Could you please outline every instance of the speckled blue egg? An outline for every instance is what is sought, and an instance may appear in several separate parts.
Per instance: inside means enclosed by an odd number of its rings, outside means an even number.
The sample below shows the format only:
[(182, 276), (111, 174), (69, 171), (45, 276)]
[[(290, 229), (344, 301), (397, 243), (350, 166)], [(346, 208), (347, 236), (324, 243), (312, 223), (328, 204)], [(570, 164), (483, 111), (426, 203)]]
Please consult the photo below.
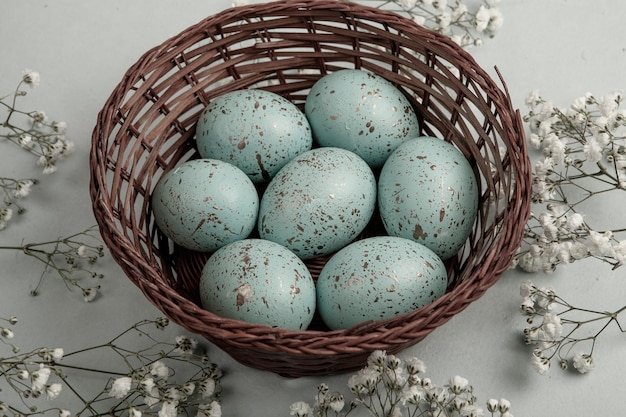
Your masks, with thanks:
[(293, 330), (305, 330), (313, 318), (316, 300), (315, 285), (307, 267), (297, 256), (283, 246), (270, 241), (258, 239), (245, 239), (226, 245), (211, 255), (204, 266), (199, 285), (201, 302), (204, 308), (222, 317), (263, 325)]
[(436, 254), (421, 244), (409, 239), (386, 236), (377, 236), (354, 242), (337, 252), (326, 264), (320, 273), (316, 285), (318, 311), (322, 319), (330, 329), (343, 329), (352, 327), (366, 321), (375, 321), (390, 318), (407, 313), (431, 303), (445, 293), (447, 285), (447, 274), (444, 264)]
[(208, 104), (200, 115), (196, 129), (196, 140), (198, 151), (202, 157), (223, 160), (233, 164), (245, 172), (255, 184), (268, 181), (291, 159), (301, 153), (311, 149), (313, 142), (311, 128), (303, 112), (287, 99), (275, 93), (256, 89), (244, 89), (226, 93), (214, 99)]
[(213, 251), (228, 243), (245, 238), (254, 230), (258, 214), (259, 198), (255, 186), (243, 171), (231, 164), (219, 160), (207, 159), (197, 159), (184, 162), (162, 176), (155, 187), (151, 197), (151, 206), (155, 222), (159, 229), (174, 242), (188, 249), (205, 252)]
[(406, 142), (396, 149), (382, 168), (378, 183), (378, 200), (381, 217), (386, 230), (389, 235), (412, 239), (425, 245), (445, 260), (456, 254), (463, 246), (470, 234), (477, 215), (479, 196), (477, 180), (470, 164), (461, 152), (453, 145), (440, 139), (431, 137), (418, 137)]
[(363, 70), (345, 69), (324, 76), (315, 83), (307, 96), (305, 104), (305, 113), (312, 128), (314, 140), (322, 146), (338, 147), (349, 150), (359, 155), (373, 168), (381, 167), (389, 155), (404, 141), (418, 135), (420, 131), (418, 119), (409, 101), (398, 88), (382, 77)]
[(269, 184), (262, 197), (259, 210), (258, 232), (261, 238), (271, 240), (287, 247), (302, 259), (310, 259), (332, 253), (352, 241), (367, 225), (373, 213), (376, 203), (376, 181), (371, 169), (363, 159), (351, 152), (343, 149), (329, 147), (313, 149), (296, 157), (281, 169)]

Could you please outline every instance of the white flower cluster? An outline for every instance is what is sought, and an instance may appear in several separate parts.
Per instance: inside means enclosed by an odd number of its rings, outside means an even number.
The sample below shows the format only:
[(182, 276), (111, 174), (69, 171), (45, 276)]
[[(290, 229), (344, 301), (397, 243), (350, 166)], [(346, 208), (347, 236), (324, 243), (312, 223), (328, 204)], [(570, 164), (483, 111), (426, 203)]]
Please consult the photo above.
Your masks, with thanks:
[(25, 209), (20, 204), (20, 200), (26, 197), (30, 194), (32, 186), (38, 182), (33, 179), (0, 178), (0, 189), (4, 196), (3, 205), (0, 209), (0, 230), (4, 229), (7, 223), (12, 217), (15, 207), (18, 214), (22, 214)]
[[(28, 69), (23, 72), (21, 81), (14, 93), (0, 98), (0, 104), (8, 109), (8, 115), (1, 125), (7, 133), (1, 133), (0, 138), (15, 144), (34, 155), (38, 157), (37, 164), (41, 166), (45, 175), (57, 171), (56, 161), (72, 154), (74, 150), (74, 144), (66, 138), (67, 125), (65, 122), (49, 121), (45, 111), (24, 111), (17, 108), (16, 103), (18, 97), (26, 96), (26, 91), (19, 89), (22, 84), (28, 85), (32, 88), (40, 84), (40, 74)], [(19, 116), (25, 118), (26, 123), (15, 122), (11, 120)]]
[(486, 416), (486, 412), (492, 416), (511, 417), (509, 401), (492, 399), (487, 401), (486, 410), (477, 405), (473, 390), (468, 380), (460, 376), (450, 378), (449, 383), (442, 386), (435, 385), (430, 378), (422, 376), (426, 369), (424, 363), (416, 358), (410, 358), (404, 361), (395, 356), (382, 351), (375, 351), (369, 357), (366, 366), (350, 377), (347, 384), (349, 389), (356, 397), (350, 402), (346, 414), (342, 414), (346, 404), (343, 394), (331, 393), (327, 385), (323, 383), (318, 386), (318, 392), (313, 406), (304, 401), (293, 402), (290, 409), (290, 415), (298, 417), (328, 416), (330, 412), (337, 416), (343, 416), (359, 407), (365, 408), (372, 416), (383, 417), (402, 417), (405, 411), (410, 415), (418, 415), (474, 417)]
[(503, 23), (503, 16), (498, 7), (500, 0), (482, 0), (478, 8), (472, 10), (461, 0), (395, 0), (391, 1), (369, 0), (361, 0), (360, 3), (376, 3), (377, 7), (407, 15), (418, 24), (440, 33), (448, 36), (459, 45), (464, 48), (482, 45), (484, 37), (493, 37)]
[[(615, 267), (626, 263), (626, 239), (620, 238), (616, 232), (624, 230), (624, 225), (617, 225), (611, 230), (596, 231), (592, 226), (594, 213), (580, 214), (580, 205), (592, 202), (594, 196), (611, 192), (623, 192), (626, 188), (626, 109), (621, 109), (622, 95), (616, 92), (597, 98), (589, 93), (573, 102), (568, 108), (560, 109), (541, 97), (536, 90), (528, 96), (526, 103), (531, 109), (525, 118), (530, 130), (529, 143), (542, 152), (533, 169), (533, 211), (527, 225), (523, 247), (516, 259), (517, 265), (529, 272), (543, 271), (552, 272), (558, 265), (589, 257), (600, 259)], [(538, 213), (538, 206), (546, 211)]]
[[(144, 411), (133, 403), (138, 398), (146, 407), (146, 409), (158, 409), (158, 417), (175, 417), (179, 415), (179, 409), (187, 408), (192, 401), (197, 408), (196, 417), (221, 417), (221, 405), (218, 399), (221, 371), (216, 366), (208, 366), (201, 374), (181, 384), (172, 381), (171, 377), (175, 374), (174, 370), (167, 366), (163, 360), (158, 360), (140, 370), (135, 370), (131, 376), (120, 377), (113, 380), (109, 389), (109, 396), (124, 401), (128, 407), (128, 414), (132, 417), (141, 417)], [(181, 353), (190, 354), (196, 348), (197, 342), (184, 336), (178, 336), (177, 341), (177, 348)]]
[[(29, 412), (20, 409), (20, 405), (7, 403), (0, 400), (0, 415), (24, 416), (47, 415), (57, 409), (60, 417), (103, 415), (111, 415), (175, 417), (181, 414), (199, 417), (221, 417), (221, 370), (204, 355), (198, 353), (198, 341), (186, 336), (177, 336), (174, 343), (159, 342), (143, 327), (152, 325), (161, 330), (170, 323), (164, 318), (136, 323), (109, 342), (67, 353), (61, 348), (36, 348), (26, 353), (20, 353), (20, 348), (7, 342), (15, 337), (12, 328), (17, 322), (17, 317), (7, 319), (0, 317), (0, 322), (8, 322), (6, 327), (0, 326), (0, 342), (11, 346), (13, 355), (7, 355), (0, 351), (0, 392), (14, 390)], [(87, 366), (64, 365), (64, 358), (87, 353), (98, 354), (101, 349), (110, 349), (119, 355), (124, 366), (128, 367), (128, 375), (106, 380), (105, 388), (90, 400), (78, 385), (72, 385), (72, 379), (62, 371), (66, 366), (86, 372), (94, 371), (96, 376), (107, 372), (100, 369), (93, 370)], [(84, 406), (74, 414), (65, 408), (37, 408), (32, 401), (45, 395), (48, 400), (54, 400), (58, 398), (64, 386), (68, 387), (67, 391), (76, 395)], [(132, 331), (144, 339), (148, 339), (149, 347), (135, 351), (122, 346), (120, 339), (129, 335)], [(189, 367), (176, 370), (167, 365), (171, 363), (185, 363)], [(108, 397), (107, 402), (99, 407), (107, 407), (102, 413), (97, 413), (98, 404)], [(52, 377), (58, 377), (59, 382), (51, 382)], [(185, 372), (192, 376), (185, 379)], [(116, 405), (112, 405), (114, 400), (119, 400)]]
[[(521, 311), (527, 318), (527, 323), (532, 326), (524, 329), (524, 340), (526, 344), (535, 346), (531, 358), (531, 364), (536, 371), (543, 375), (548, 374), (553, 359), (558, 360), (561, 369), (567, 369), (570, 363), (581, 375), (590, 371), (595, 367), (595, 360), (592, 355), (597, 337), (613, 322), (622, 330), (618, 317), (620, 313), (626, 310), (626, 306), (615, 312), (611, 313), (575, 307), (556, 295), (553, 289), (546, 287), (539, 288), (530, 281), (525, 281), (520, 288), (520, 295), (522, 296)], [(575, 346), (583, 342), (591, 343), (591, 348), (589, 352), (578, 352), (572, 356), (568, 356)], [(584, 328), (594, 324), (599, 327), (593, 331), (589, 331), (582, 336), (577, 336)], [(587, 319), (581, 319), (578, 314), (583, 313), (592, 317)], [(541, 323), (533, 325), (537, 317), (541, 317)], [(576, 316), (576, 320), (568, 318), (572, 315)], [(557, 313), (556, 308), (562, 309)]]

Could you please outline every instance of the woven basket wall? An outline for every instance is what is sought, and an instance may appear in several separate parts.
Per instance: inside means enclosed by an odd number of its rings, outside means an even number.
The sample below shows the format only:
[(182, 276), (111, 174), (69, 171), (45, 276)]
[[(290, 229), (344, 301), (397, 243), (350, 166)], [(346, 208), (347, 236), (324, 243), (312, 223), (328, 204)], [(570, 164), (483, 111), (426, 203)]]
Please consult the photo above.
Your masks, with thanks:
[[(330, 0), (288, 0), (229, 9), (205, 19), (145, 53), (126, 73), (98, 114), (90, 157), (93, 208), (106, 246), (132, 282), (171, 320), (214, 343), (243, 364), (289, 376), (334, 374), (362, 367), (371, 350), (381, 349), (393, 354), (415, 344), (482, 295), (507, 269), (520, 242), (529, 211), (530, 171), (519, 113), (513, 109), (509, 97), (470, 56), (445, 37), (425, 29), (398, 15), (365, 6)], [(480, 184), (480, 210), (472, 233), (461, 253), (448, 262), (449, 284), (447, 293), (429, 306), (383, 322), (367, 323), (348, 330), (328, 331), (317, 318), (307, 331), (288, 331), (222, 318), (200, 308), (197, 289), (200, 273), (208, 254), (193, 253), (176, 246), (157, 230), (151, 214), (150, 194), (161, 176), (182, 161), (196, 157), (194, 130), (200, 112), (214, 97), (239, 88), (262, 88), (281, 94), (302, 108), (309, 89), (320, 76), (344, 68), (360, 68), (389, 79), (409, 98), (422, 122), (423, 134), (440, 137), (455, 144), (471, 162)], [(316, 277), (325, 260), (320, 258), (308, 264)], [(365, 234), (380, 234), (380, 230), (373, 226)]]

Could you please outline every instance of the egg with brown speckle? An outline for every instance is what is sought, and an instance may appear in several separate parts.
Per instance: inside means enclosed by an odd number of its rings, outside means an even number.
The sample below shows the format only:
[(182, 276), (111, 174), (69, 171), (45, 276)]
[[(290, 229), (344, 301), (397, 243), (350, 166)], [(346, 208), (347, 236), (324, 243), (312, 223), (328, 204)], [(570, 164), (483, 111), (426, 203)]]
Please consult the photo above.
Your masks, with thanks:
[(381, 170), (378, 183), (378, 200), (380, 213), (385, 229), (389, 235), (412, 239), (425, 245), (445, 260), (459, 252), (470, 235), (476, 219), (479, 202), (478, 183), (470, 163), (460, 151), (450, 143), (434, 137), (418, 137), (405, 142), (394, 151)]
[(258, 89), (243, 89), (229, 92), (214, 98), (203, 110), (199, 118), (196, 129), (196, 142), (198, 151), (202, 157), (223, 160), (236, 166), (246, 173), (254, 183), (268, 182), (289, 160), (301, 153), (311, 149), (313, 142), (311, 128), (304, 114), (295, 104), (276, 93)]
[(310, 259), (332, 253), (349, 243), (363, 231), (372, 216), (376, 203), (376, 181), (372, 171), (365, 161), (354, 153), (340, 148), (325, 147), (313, 149), (296, 157), (281, 169), (268, 185), (261, 199), (259, 210), (258, 231), (261, 238), (271, 240), (287, 247), (302, 259)]
[(258, 239), (245, 239), (226, 245), (211, 255), (204, 265), (199, 285), (201, 302), (203, 307), (219, 316), (272, 327), (294, 330), (306, 330), (314, 315), (316, 299), (314, 282), (307, 267), (297, 256), (281, 245), (270, 241)]
[(182, 163), (166, 173), (160, 178), (151, 195), (151, 207), (155, 222), (159, 229), (174, 242), (188, 249), (204, 252), (211, 252), (228, 243), (245, 238), (254, 230), (258, 213), (259, 199), (257, 191), (250, 179), (239, 169), (233, 165), (219, 160), (205, 159), (194, 159)]
[(377, 236), (354, 242), (337, 252), (324, 266), (317, 280), (316, 286), (318, 310), (322, 319), (330, 329), (343, 329), (352, 327), (364, 322), (382, 320), (405, 314), (431, 303), (445, 293), (447, 286), (447, 274), (444, 264), (436, 254), (424, 246), (412, 240), (397, 237)]
[(314, 140), (322, 146), (338, 147), (349, 150), (360, 156), (373, 168), (381, 167), (389, 155), (404, 141), (418, 135), (420, 131), (418, 119), (408, 99), (399, 89), (386, 79), (370, 72), (357, 69), (343, 69), (324, 76), (315, 83), (307, 96), (305, 104), (305, 113), (312, 129)]

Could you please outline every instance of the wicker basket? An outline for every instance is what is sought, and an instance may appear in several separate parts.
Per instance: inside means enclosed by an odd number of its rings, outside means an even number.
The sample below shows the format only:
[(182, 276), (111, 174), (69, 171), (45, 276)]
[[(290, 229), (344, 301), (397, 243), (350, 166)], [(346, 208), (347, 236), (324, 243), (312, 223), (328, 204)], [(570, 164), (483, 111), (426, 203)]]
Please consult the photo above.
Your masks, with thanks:
[[(506, 271), (520, 242), (529, 211), (530, 171), (519, 113), (513, 109), (509, 98), (465, 51), (448, 39), (396, 14), (356, 4), (330, 0), (286, 0), (229, 9), (208, 18), (145, 53), (126, 73), (98, 115), (90, 156), (92, 205), (105, 243), (130, 280), (140, 288), (147, 298), (171, 320), (214, 343), (243, 364), (288, 376), (334, 374), (362, 367), (371, 351), (381, 349), (393, 354), (415, 344), (482, 295)], [(215, 96), (237, 89), (262, 88), (281, 94), (302, 108), (308, 90), (321, 75), (343, 68), (360, 68), (378, 74), (393, 82), (407, 96), (422, 119), (423, 134), (437, 136), (455, 144), (472, 163), (480, 183), (481, 205), (471, 236), (460, 254), (448, 262), (449, 282), (448, 292), (434, 303), (409, 314), (340, 331), (329, 331), (317, 317), (307, 331), (288, 331), (219, 317), (201, 308), (197, 288), (201, 269), (208, 256), (179, 248), (158, 231), (151, 216), (150, 195), (159, 178), (178, 163), (197, 156), (194, 138), (195, 125), (201, 111)], [(308, 264), (316, 277), (325, 260), (317, 259)], [(369, 234), (379, 234), (373, 225)]]

